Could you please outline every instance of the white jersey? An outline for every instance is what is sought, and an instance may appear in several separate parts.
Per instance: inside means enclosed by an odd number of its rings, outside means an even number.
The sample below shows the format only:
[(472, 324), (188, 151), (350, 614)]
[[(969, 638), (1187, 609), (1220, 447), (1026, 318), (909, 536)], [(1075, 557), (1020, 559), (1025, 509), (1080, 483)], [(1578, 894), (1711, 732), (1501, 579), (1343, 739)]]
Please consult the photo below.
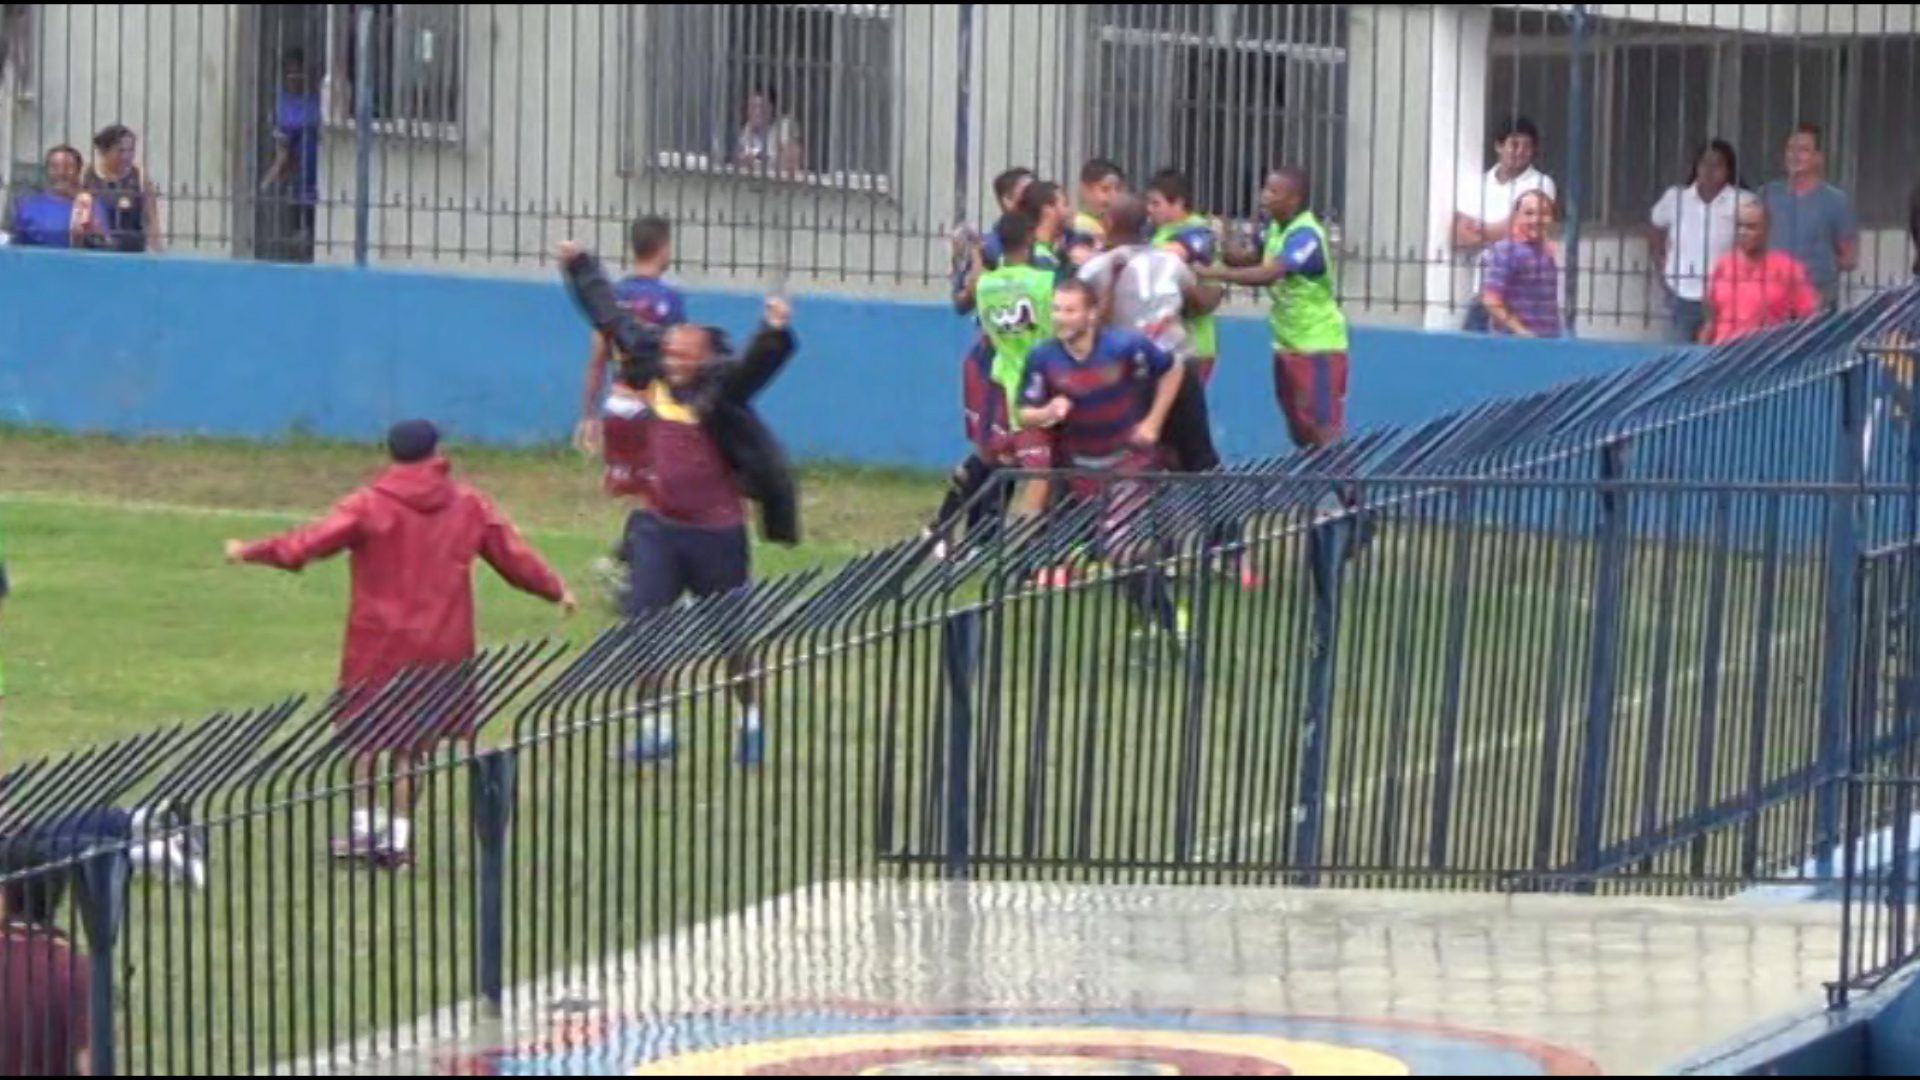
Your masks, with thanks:
[(1191, 354), (1189, 334), (1182, 315), (1187, 290), (1197, 279), (1187, 261), (1171, 250), (1143, 244), (1109, 250), (1095, 257), (1082, 268), (1078, 277), (1092, 286), (1102, 298), (1110, 298), (1109, 325), (1139, 331), (1175, 357), (1186, 358)]

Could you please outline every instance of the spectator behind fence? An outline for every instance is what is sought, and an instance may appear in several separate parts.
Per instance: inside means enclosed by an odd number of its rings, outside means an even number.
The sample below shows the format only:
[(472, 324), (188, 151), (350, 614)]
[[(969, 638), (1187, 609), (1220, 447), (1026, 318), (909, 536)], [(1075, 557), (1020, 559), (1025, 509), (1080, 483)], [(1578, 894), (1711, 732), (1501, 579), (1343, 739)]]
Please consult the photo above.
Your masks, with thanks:
[(1652, 211), (1649, 239), (1653, 263), (1662, 267), (1676, 340), (1685, 343), (1698, 342), (1705, 319), (1705, 296), (1708, 277), (1724, 255), (1734, 248), (1737, 212), (1744, 192), (1739, 189), (1737, 155), (1731, 144), (1715, 139), (1697, 154), (1687, 184), (1670, 189)]
[(276, 229), (267, 246), (267, 257), (279, 261), (310, 263), (314, 260), (319, 189), (322, 113), (320, 96), (309, 81), (304, 51), (293, 48), (284, 57), (283, 84), (276, 97), (273, 130), (276, 153), (262, 182), (262, 194), (272, 199)]
[[(473, 739), (475, 718), (469, 696), (457, 687), (459, 665), (476, 655), (473, 563), (482, 559), (513, 587), (563, 606), (569, 615), (578, 607), (570, 590), (489, 499), (451, 477), (451, 464), (439, 454), (439, 433), (431, 423), (415, 420), (395, 425), (388, 437), (391, 466), (366, 487), (344, 498), (323, 521), (254, 544), (228, 541), (227, 560), (294, 571), (345, 551), (352, 554), (352, 592), (339, 686), (348, 696), (341, 715), (341, 740), (357, 757), (363, 779), (370, 781), (380, 756), (394, 758), (393, 814), (380, 810), (372, 782), (362, 790), (368, 805), (354, 814), (350, 834), (335, 845), (335, 854), (397, 869), (410, 861), (411, 814), (424, 782), (407, 775), (444, 742)], [(377, 693), (409, 671), (435, 671), (439, 688), (396, 702)]]
[(161, 248), (157, 192), (137, 164), (138, 137), (130, 128), (116, 123), (101, 130), (94, 138), (95, 162), (84, 171), (76, 212), (85, 246), (123, 253), (159, 252)]
[(1914, 255), (1913, 273), (1920, 279), (1920, 186), (1917, 186), (1910, 199), (1909, 218), (1909, 233)]
[(1803, 122), (1788, 140), (1786, 151), (1787, 178), (1768, 183), (1763, 192), (1774, 247), (1795, 256), (1820, 293), (1824, 307), (1831, 311), (1839, 306), (1842, 275), (1857, 269), (1859, 244), (1858, 225), (1847, 193), (1827, 181), (1822, 129), (1817, 125)]
[(1792, 253), (1770, 246), (1770, 220), (1766, 203), (1750, 196), (1743, 199), (1739, 209), (1735, 250), (1726, 254), (1716, 266), (1709, 284), (1707, 320), (1701, 339), (1706, 344), (1723, 344), (1772, 326), (1815, 315), (1820, 311), (1822, 300), (1806, 269)]
[(32, 247), (67, 248), (72, 247), (76, 209), (84, 160), (78, 149), (62, 145), (49, 151), (45, 161), (46, 181), (43, 186), (20, 193), (9, 208), (0, 231), (6, 233), (11, 244)]
[(1490, 331), (1498, 335), (1543, 338), (1562, 337), (1564, 324), (1560, 304), (1560, 279), (1557, 259), (1548, 235), (1555, 218), (1555, 201), (1542, 190), (1522, 193), (1515, 207), (1509, 235), (1489, 249), (1484, 260), (1484, 283), (1480, 300), (1488, 315)]
[[(1463, 186), (1455, 219), (1454, 238), (1457, 250), (1477, 258), (1506, 238), (1521, 196), (1539, 191), (1557, 203), (1558, 193), (1554, 180), (1534, 166), (1540, 140), (1539, 130), (1529, 118), (1516, 116), (1501, 130), (1495, 144), (1499, 162), (1480, 180)], [(1484, 333), (1490, 329), (1489, 313), (1482, 300), (1484, 259), (1475, 274), (1474, 297), (1470, 304), (1465, 325), (1467, 332)]]
[(84, 1076), (90, 1074), (91, 986), (89, 959), (55, 926), (72, 871), (40, 869), (40, 855), (29, 845), (0, 841), (0, 878), (13, 879), (0, 888), (0, 1048), (0, 1076)]
[(734, 163), (738, 168), (756, 170), (773, 170), (783, 173), (794, 173), (803, 169), (804, 149), (800, 127), (790, 116), (780, 114), (778, 95), (770, 87), (754, 91), (747, 101), (745, 121), (738, 135)]

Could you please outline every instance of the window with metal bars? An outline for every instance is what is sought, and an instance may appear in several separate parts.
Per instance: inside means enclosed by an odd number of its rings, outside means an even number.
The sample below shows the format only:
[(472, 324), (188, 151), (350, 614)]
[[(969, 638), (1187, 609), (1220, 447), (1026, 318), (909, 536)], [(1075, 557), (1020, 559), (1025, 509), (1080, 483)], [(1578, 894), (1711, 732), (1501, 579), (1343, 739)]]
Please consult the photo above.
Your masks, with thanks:
[(1332, 221), (1340, 219), (1345, 193), (1348, 78), (1348, 5), (1183, 4), (1179, 5), (1091, 4), (1092, 73), (1086, 155), (1111, 157), (1139, 178), (1165, 167), (1181, 168), (1194, 181), (1198, 211), (1235, 220), (1259, 216), (1258, 193), (1267, 170), (1284, 164), (1304, 168), (1314, 179), (1316, 210)]
[[(372, 54), (371, 58), (372, 118), (383, 133), (441, 139), (458, 138), (461, 117), (463, 4), (374, 4), (373, 8)], [(328, 54), (325, 67), (330, 122), (352, 125), (357, 117), (359, 42), (355, 4), (330, 4), (328, 8)]]
[(882, 4), (720, 4), (716, 5), (647, 5), (642, 23), (646, 63), (637, 87), (648, 134), (645, 165), (661, 168), (760, 175), (885, 192), (894, 169), (895, 6)]

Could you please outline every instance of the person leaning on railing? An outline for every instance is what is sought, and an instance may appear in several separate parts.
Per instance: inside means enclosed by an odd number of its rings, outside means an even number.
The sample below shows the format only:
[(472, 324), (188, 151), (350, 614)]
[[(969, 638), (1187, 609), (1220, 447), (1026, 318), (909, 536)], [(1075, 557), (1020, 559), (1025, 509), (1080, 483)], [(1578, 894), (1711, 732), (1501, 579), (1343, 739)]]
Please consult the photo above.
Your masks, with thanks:
[(77, 200), (81, 192), (80, 180), (85, 161), (77, 149), (62, 145), (49, 150), (45, 161), (46, 181), (42, 186), (21, 192), (13, 199), (0, 223), (0, 232), (6, 235), (8, 243), (25, 247), (68, 248), (73, 246)]

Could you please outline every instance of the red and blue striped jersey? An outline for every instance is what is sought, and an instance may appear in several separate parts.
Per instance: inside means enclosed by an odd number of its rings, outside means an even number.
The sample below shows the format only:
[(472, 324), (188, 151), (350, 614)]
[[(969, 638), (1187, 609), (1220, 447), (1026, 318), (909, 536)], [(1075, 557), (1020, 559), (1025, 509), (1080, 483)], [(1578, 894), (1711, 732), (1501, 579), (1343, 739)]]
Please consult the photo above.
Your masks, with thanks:
[(1031, 352), (1022, 384), (1022, 401), (1027, 407), (1041, 408), (1058, 396), (1072, 402), (1072, 410), (1058, 431), (1060, 447), (1074, 466), (1102, 468), (1122, 460), (1130, 448), (1132, 432), (1149, 416), (1159, 380), (1176, 364), (1172, 356), (1138, 332), (1106, 327), (1098, 332), (1086, 358), (1075, 358), (1061, 340), (1044, 341)]

